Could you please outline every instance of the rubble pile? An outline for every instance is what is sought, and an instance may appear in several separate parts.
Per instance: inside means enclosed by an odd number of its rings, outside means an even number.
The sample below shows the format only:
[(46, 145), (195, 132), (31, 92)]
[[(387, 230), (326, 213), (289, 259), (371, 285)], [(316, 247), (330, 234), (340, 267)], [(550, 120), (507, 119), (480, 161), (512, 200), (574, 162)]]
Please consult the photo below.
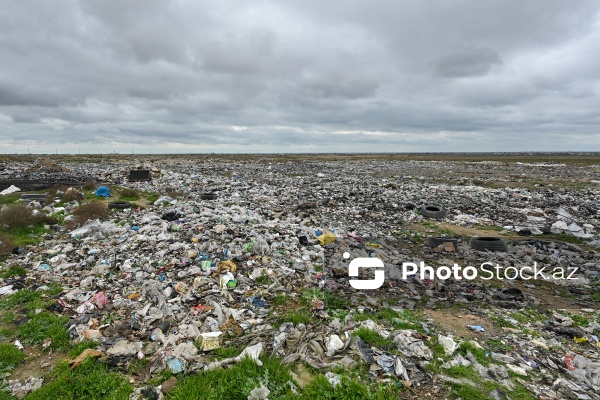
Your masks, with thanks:
[[(90, 221), (74, 230), (56, 224), (40, 244), (23, 247), (5, 261), (2, 270), (21, 265), (28, 275), (1, 280), (0, 291), (4, 296), (24, 289), (45, 290), (53, 283), (63, 287), (49, 311), (70, 318), (65, 327), (74, 343), (93, 340), (99, 345), (84, 357), (106, 357), (113, 366), (125, 366), (136, 360), (148, 358), (151, 374), (168, 368), (173, 374), (198, 373), (237, 364), (247, 355), (261, 365), (260, 355), (277, 356), (294, 371), (305, 364), (322, 373), (334, 387), (341, 378), (335, 371), (366, 367), (375, 382), (395, 381), (401, 386), (426, 393), (442, 384), (482, 387), (488, 381), (499, 385), (480, 398), (510, 398), (510, 391), (522, 386), (538, 398), (600, 399), (600, 339), (598, 237), (600, 189), (595, 187), (588, 169), (555, 164), (528, 165), (460, 162), (376, 161), (282, 162), (204, 160), (200, 163), (156, 159), (141, 161), (136, 167), (121, 161), (110, 164), (80, 163), (68, 168), (83, 181), (95, 180), (158, 195), (141, 207), (114, 209), (107, 219)], [(377, 290), (358, 290), (349, 285), (348, 264), (358, 257), (381, 259), (385, 266), (385, 283)], [(420, 276), (420, 261), (429, 266), (480, 266), (487, 263), (504, 277), (488, 281)], [(578, 191), (557, 183), (523, 187), (488, 188), (481, 182), (513, 182), (515, 178), (529, 180), (588, 179), (586, 188)], [(482, 251), (471, 248), (469, 236), (502, 236), (507, 251)], [(68, 218), (81, 202), (45, 205), (40, 211)], [(154, 171), (151, 182), (126, 182), (127, 171), (140, 167)], [(544, 280), (531, 271), (514, 279), (507, 279), (508, 267), (546, 267)], [(426, 204), (436, 204), (446, 212), (439, 218), (425, 218), (419, 210)], [(241, 354), (218, 360), (211, 355), (219, 347), (237, 346)], [(41, 386), (41, 382), (10, 383), (14, 393)], [(250, 395), (265, 399), (270, 389), (260, 385)], [(452, 374), (460, 368), (468, 368), (478, 379)], [(40, 162), (35, 168), (58, 173), (65, 171)], [(440, 245), (427, 246), (426, 236), (440, 236)], [(572, 279), (551, 274), (557, 269), (572, 273)], [(403, 275), (406, 262), (418, 264), (410, 274)], [(373, 273), (364, 268), (359, 278), (371, 279)], [(168, 188), (176, 188), (176, 198), (167, 195)], [(450, 310), (447, 321), (439, 315)], [(144, 398), (140, 387), (134, 395)], [(12, 173), (26, 165), (13, 166)]]

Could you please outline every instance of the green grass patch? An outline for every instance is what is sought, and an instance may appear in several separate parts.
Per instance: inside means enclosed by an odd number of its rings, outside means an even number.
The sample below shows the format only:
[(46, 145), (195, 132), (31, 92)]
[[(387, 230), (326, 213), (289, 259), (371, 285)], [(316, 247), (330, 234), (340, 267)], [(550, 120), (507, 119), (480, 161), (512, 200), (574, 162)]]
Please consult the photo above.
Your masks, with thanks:
[(338, 318), (342, 324), (344, 322), (349, 312), (348, 310), (344, 310), (338, 309), (336, 310), (331, 310), (329, 314), (332, 320), (336, 318)]
[(13, 312), (3, 312), (0, 316), (0, 323), (4, 324), (4, 325), (13, 323), (16, 317), (16, 314)]
[(15, 193), (7, 195), (1, 196), (0, 197), (0, 206), (5, 205), (13, 204), (15, 203), (20, 199), (21, 193)]
[(503, 230), (503, 228), (499, 226), (491, 225), (477, 225), (477, 223), (474, 227), (477, 229), (491, 231), (499, 232)]
[(499, 340), (495, 339), (488, 339), (486, 343), (487, 347), (489, 347), (492, 351), (496, 352), (501, 353), (509, 352), (514, 350), (514, 347), (505, 344)]
[(5, 309), (10, 309), (25, 306), (36, 302), (41, 301), (41, 296), (42, 292), (29, 289), (22, 289), (17, 292), (11, 295), (0, 300), (0, 308)]
[(346, 308), (350, 305), (350, 301), (335, 294), (331, 292), (325, 290), (321, 290), (316, 288), (311, 288), (302, 293), (301, 299), (302, 303), (306, 305), (312, 306), (313, 299), (316, 297), (324, 302), (327, 308), (332, 309), (342, 309)]
[(541, 239), (539, 240), (548, 239), (563, 242), (579, 245), (584, 245), (588, 243), (588, 240), (582, 238), (576, 237), (566, 233), (556, 233), (558, 234), (540, 235), (535, 237)]
[(4, 230), (4, 232), (10, 235), (15, 246), (21, 247), (34, 244), (38, 244), (41, 239), (41, 235), (49, 232), (49, 230), (45, 229), (43, 225), (36, 225), (38, 226), (22, 227), (15, 227)]
[(394, 328), (399, 329), (410, 329), (419, 331), (423, 332), (423, 328), (419, 325), (412, 322), (408, 322), (408, 321), (396, 318), (391, 321)]
[(158, 194), (152, 193), (146, 193), (148, 194), (144, 194), (144, 196), (148, 201), (148, 202), (152, 204), (159, 199), (160, 196)]
[(457, 398), (466, 400), (485, 399), (490, 397), (482, 393), (482, 389), (468, 385), (460, 385), (451, 383), (450, 386), (452, 388), (451, 392), (454, 397), (452, 398)]
[(285, 318), (285, 322), (291, 322), (295, 324), (296, 325), (301, 323), (304, 324), (308, 324), (310, 320), (311, 315), (305, 310), (298, 310), (300, 311), (295, 311), (289, 312)]
[(362, 312), (361, 314), (361, 312), (353, 313), (352, 316), (355, 320), (360, 322), (368, 320), (378, 321), (379, 317), (378, 315), (372, 312), (366, 311)]
[[(403, 238), (410, 241), (415, 244), (419, 244), (423, 242), (425, 237), (425, 235), (420, 232), (411, 230), (403, 230), (401, 233)], [(418, 211), (415, 213), (420, 214)]]
[(14, 331), (8, 328), (0, 328), (0, 340), (5, 340), (10, 337), (12, 336), (13, 332)]
[(269, 285), (273, 282), (272, 281), (268, 276), (263, 274), (255, 279), (255, 283), (259, 285)]
[(410, 329), (418, 331), (424, 333), (419, 316), (414, 312), (410, 310), (406, 309), (399, 312), (394, 311), (390, 309), (379, 310), (378, 314), (379, 318), (390, 322), (395, 329)]
[(158, 372), (155, 372), (153, 377), (148, 381), (148, 385), (157, 386), (161, 384), (163, 382), (169, 379), (174, 374), (170, 371), (171, 370), (167, 368), (162, 370)]
[(434, 358), (434, 362), (429, 365), (434, 364), (437, 360), (437, 358), (442, 358), (442, 359), (446, 357), (444, 347), (439, 343), (438, 338), (439, 337), (435, 336), (433, 337), (432, 337), (427, 345), (431, 350)]
[(25, 323), (21, 325), (17, 328), (16, 335), (24, 344), (33, 345), (40, 345), (48, 338), (52, 339), (51, 348), (55, 350), (64, 350), (69, 348), (71, 340), (67, 331), (64, 326), (68, 321), (68, 317), (58, 317), (51, 313), (46, 311), (41, 311), (38, 315), (31, 311), (28, 315), (30, 319)]
[(262, 356), (263, 367), (258, 367), (255, 362), (248, 358), (230, 368), (203, 372), (198, 374), (181, 378), (176, 388), (165, 397), (169, 400), (183, 400), (192, 399), (215, 400), (225, 399), (236, 400), (247, 400), (251, 390), (263, 384), (270, 390), (269, 399), (292, 398), (292, 393), (288, 381), (294, 381), (286, 367), (282, 366), (279, 360)]
[(23, 267), (19, 266), (11, 266), (10, 268), (1, 270), (0, 273), (0, 278), (5, 279), (16, 276), (24, 276), (28, 273), (27, 272)]
[(12, 344), (4, 343), (0, 343), (0, 370), (4, 371), (6, 368), (11, 367), (11, 368), (19, 364), (24, 359), (24, 355), (22, 351)]
[(490, 363), (490, 359), (486, 355), (486, 351), (477, 347), (470, 342), (466, 341), (459, 344), (458, 352), (464, 356), (466, 356), (469, 351), (479, 363), (487, 367)]
[(213, 351), (213, 358), (218, 360), (223, 359), (235, 357), (239, 355), (243, 350), (243, 348), (236, 346), (231, 345), (233, 346), (226, 346), (218, 348)]
[(521, 385), (517, 385), (514, 390), (510, 391), (509, 390), (505, 390), (512, 400), (535, 400), (539, 398), (535, 396), (534, 396), (528, 389)]
[(374, 346), (380, 348), (384, 348), (393, 344), (392, 340), (383, 337), (379, 335), (379, 333), (373, 330), (363, 327), (362, 327), (353, 333), (362, 339), (369, 345)]
[(12, 344), (4, 343), (0, 343), (0, 400), (6, 398), (13, 398), (6, 393), (9, 391), (7, 379), (11, 371), (23, 361), (24, 355), (22, 351)]
[(85, 192), (84, 195), (84, 201), (91, 201), (99, 199), (97, 198), (99, 197), (95, 195), (95, 190), (91, 192)]
[(119, 199), (125, 201), (136, 201), (140, 199), (140, 195), (138, 191), (133, 189), (121, 189), (119, 195), (120, 195)]
[(82, 341), (72, 346), (68, 353), (69, 357), (76, 357), (81, 354), (84, 350), (89, 349), (95, 349), (98, 347), (98, 343), (94, 341)]
[(492, 316), (489, 318), (496, 326), (503, 327), (515, 328), (514, 324), (513, 324), (504, 318), (499, 316)]
[(399, 398), (400, 387), (387, 384), (378, 384), (373, 386), (368, 386), (362, 383), (357, 379), (353, 379), (346, 376), (342, 375), (340, 383), (334, 388), (323, 375), (318, 375), (312, 383), (305, 387), (302, 393), (296, 397), (283, 397), (286, 399), (296, 399), (307, 400), (318, 399), (341, 400), (360, 400), (364, 399), (371, 400), (385, 400)]
[(389, 309), (382, 309), (377, 312), (377, 317), (380, 319), (386, 320), (390, 322), (399, 316), (399, 313), (393, 310)]
[(475, 370), (469, 366), (457, 365), (458, 366), (453, 366), (445, 370), (446, 374), (449, 376), (457, 378), (465, 378), (470, 380), (477, 381), (481, 379)]
[(577, 326), (588, 327), (590, 322), (588, 318), (586, 316), (578, 315), (570, 315), (570, 317), (573, 321), (574, 322), (574, 326)]
[(278, 294), (280, 295), (276, 295), (271, 301), (271, 303), (275, 306), (281, 306), (286, 304), (290, 301), (291, 297), (289, 295), (285, 294)]
[(49, 383), (25, 397), (26, 400), (45, 400), (49, 399), (72, 400), (78, 400), (82, 399), (97, 400), (107, 399), (118, 400), (129, 400), (129, 395), (133, 389), (125, 376), (113, 372), (109, 372), (106, 365), (97, 360), (87, 359), (78, 367), (71, 370), (66, 362), (61, 363), (52, 373), (53, 380)]
[(522, 323), (526, 323), (542, 321), (546, 318), (546, 316), (534, 309), (525, 309), (510, 314), (510, 317)]
[(49, 290), (44, 291), (40, 291), (29, 289), (22, 289), (15, 293), (0, 300), (0, 309), (13, 309), (19, 307), (24, 307), (30, 310), (37, 308), (44, 308), (53, 303), (55, 301), (48, 298), (57, 295), (63, 291), (62, 287), (58, 284), (53, 284), (49, 286)]
[(424, 333), (424, 330), (420, 323), (419, 317), (413, 312), (409, 310), (405, 310), (398, 312), (388, 309), (383, 309), (376, 312), (371, 312), (367, 311), (362, 313), (357, 313), (353, 314), (354, 319), (357, 321), (371, 320), (381, 322), (386, 322), (392, 325), (393, 328), (398, 329), (412, 329)]
[(136, 375), (148, 368), (149, 364), (149, 358), (145, 357), (141, 359), (135, 359), (131, 361), (127, 369), (128, 373)]

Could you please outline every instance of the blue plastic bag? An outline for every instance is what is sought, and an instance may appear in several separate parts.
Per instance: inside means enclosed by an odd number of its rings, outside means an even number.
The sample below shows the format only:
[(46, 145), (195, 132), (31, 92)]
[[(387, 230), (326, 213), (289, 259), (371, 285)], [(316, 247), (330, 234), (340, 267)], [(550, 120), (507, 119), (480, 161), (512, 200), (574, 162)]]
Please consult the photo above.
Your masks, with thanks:
[(101, 186), (97, 188), (96, 193), (95, 191), (96, 196), (106, 197), (110, 197), (111, 195), (110, 188), (109, 188), (105, 186)]

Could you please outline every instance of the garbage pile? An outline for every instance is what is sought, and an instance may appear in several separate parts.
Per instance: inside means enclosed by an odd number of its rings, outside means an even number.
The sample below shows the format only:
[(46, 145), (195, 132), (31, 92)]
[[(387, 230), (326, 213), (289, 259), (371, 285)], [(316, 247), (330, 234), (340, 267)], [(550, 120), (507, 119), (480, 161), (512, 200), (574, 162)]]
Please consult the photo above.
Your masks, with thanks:
[[(156, 160), (138, 165), (156, 172), (151, 181), (126, 182), (126, 172), (133, 168), (125, 163), (112, 165), (81, 164), (75, 167), (103, 182), (159, 194), (159, 198), (144, 207), (115, 209), (107, 219), (90, 221), (73, 230), (57, 225), (40, 244), (25, 247), (4, 262), (3, 270), (18, 265), (27, 269), (27, 277), (2, 279), (0, 293), (6, 296), (24, 288), (42, 289), (51, 282), (63, 287), (50, 311), (70, 317), (66, 327), (73, 342), (94, 341), (99, 345), (84, 357), (107, 357), (111, 366), (125, 366), (137, 359), (148, 359), (152, 374), (168, 368), (174, 375), (196, 373), (234, 365), (248, 355), (260, 366), (260, 355), (277, 356), (298, 375), (306, 365), (322, 373), (334, 387), (341, 377), (333, 371), (366, 367), (374, 382), (395, 381), (401, 386), (426, 393), (432, 387), (448, 384), (480, 387), (488, 381), (499, 385), (481, 398), (510, 398), (510, 391), (522, 386), (539, 398), (600, 399), (600, 315), (598, 305), (600, 263), (593, 243), (598, 240), (600, 190), (591, 185), (584, 193), (562, 188), (489, 188), (472, 184), (486, 176), (472, 176), (500, 166), (487, 163), (428, 163), (411, 161), (278, 163), (209, 161), (202, 163)], [(486, 262), (503, 267), (546, 266), (548, 279), (533, 279), (533, 271), (517, 279), (471, 280), (420, 276), (420, 267), (405, 275), (403, 262), (421, 262), (430, 266), (480, 266)], [(380, 258), (385, 266), (385, 283), (378, 290), (355, 290), (349, 283), (348, 266), (352, 258)], [(490, 235), (502, 235), (505, 251), (475, 250), (467, 238), (469, 229), (492, 228)], [(542, 165), (540, 170), (557, 178), (589, 179), (588, 170)], [(223, 346), (237, 346), (241, 354), (226, 359), (214, 359), (211, 352)], [(526, 168), (528, 177), (536, 167), (500, 165), (505, 180)], [(432, 179), (450, 171), (458, 176), (469, 170), (471, 177), (442, 183)], [(425, 217), (421, 207), (433, 204), (445, 212)], [(551, 275), (555, 267), (574, 273), (571, 280)], [(438, 315), (448, 310), (460, 323), (445, 323)], [(459, 368), (469, 368), (477, 378), (452, 375)], [(62, 206), (59, 212), (69, 214), (79, 206), (78, 201)], [(24, 392), (25, 383), (12, 383), (13, 393)], [(257, 387), (254, 397), (268, 397), (268, 389)], [(55, 214), (57, 208), (48, 203), (42, 211)], [(177, 188), (177, 199), (166, 195), (168, 188)], [(359, 278), (371, 279), (373, 274), (365, 269)], [(140, 387), (135, 395), (144, 398)]]

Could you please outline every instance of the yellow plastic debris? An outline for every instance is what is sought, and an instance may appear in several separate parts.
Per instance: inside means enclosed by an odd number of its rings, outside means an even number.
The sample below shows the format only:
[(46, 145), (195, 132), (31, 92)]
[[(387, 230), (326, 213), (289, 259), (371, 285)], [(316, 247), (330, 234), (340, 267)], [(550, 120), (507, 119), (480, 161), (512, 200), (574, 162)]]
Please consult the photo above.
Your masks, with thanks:
[(235, 263), (231, 260), (228, 260), (224, 261), (219, 261), (217, 264), (218, 268), (218, 272), (221, 273), (227, 270), (231, 272), (236, 272), (237, 267)]
[(321, 245), (326, 245), (335, 242), (337, 238), (335, 234), (331, 233), (325, 233), (319, 236), (318, 235), (319, 242), (320, 240)]

